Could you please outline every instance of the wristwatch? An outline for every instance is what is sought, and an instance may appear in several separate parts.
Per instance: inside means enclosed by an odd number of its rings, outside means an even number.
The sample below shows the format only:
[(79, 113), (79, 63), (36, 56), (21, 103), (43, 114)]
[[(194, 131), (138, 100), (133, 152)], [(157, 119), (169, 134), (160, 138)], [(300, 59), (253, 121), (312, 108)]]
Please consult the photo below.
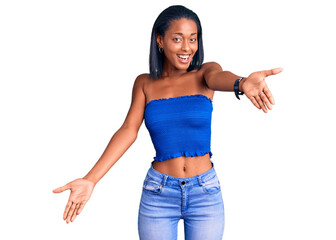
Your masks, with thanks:
[(239, 84), (241, 80), (245, 78), (246, 77), (242, 77), (238, 79), (237, 79), (234, 84), (234, 91), (236, 96), (240, 101), (239, 95), (243, 95), (244, 93), (245, 92), (240, 92), (239, 89)]

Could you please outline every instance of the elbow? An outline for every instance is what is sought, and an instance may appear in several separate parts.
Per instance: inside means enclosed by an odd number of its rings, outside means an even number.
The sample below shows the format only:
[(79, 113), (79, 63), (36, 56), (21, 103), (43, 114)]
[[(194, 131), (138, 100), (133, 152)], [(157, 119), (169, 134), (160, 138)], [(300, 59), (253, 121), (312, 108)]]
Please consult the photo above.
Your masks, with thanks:
[(125, 125), (122, 125), (119, 130), (127, 132), (126, 133), (126, 134), (133, 143), (137, 138), (138, 134), (138, 131), (135, 129)]
[(136, 131), (133, 135), (133, 142), (135, 142), (137, 138), (138, 134)]

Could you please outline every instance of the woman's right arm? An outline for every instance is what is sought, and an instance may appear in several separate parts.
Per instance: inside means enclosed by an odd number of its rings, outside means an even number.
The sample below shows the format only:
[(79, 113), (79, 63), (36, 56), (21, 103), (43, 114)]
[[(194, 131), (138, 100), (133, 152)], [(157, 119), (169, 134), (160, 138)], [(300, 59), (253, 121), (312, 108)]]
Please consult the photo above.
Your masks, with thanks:
[(70, 188), (71, 192), (62, 218), (68, 223), (73, 222), (76, 217), (80, 213), (92, 194), (94, 188), (97, 183), (121, 157), (132, 144), (136, 140), (138, 131), (142, 123), (144, 114), (145, 102), (146, 101), (143, 89), (144, 83), (148, 75), (149, 74), (142, 74), (137, 77), (133, 86), (131, 106), (124, 122), (118, 131), (114, 134), (105, 150), (97, 162), (85, 177), (77, 179), (53, 190), (54, 193), (60, 193)]
[(121, 127), (115, 132), (103, 153), (97, 162), (91, 170), (82, 178), (92, 181), (95, 185), (121, 157), (127, 150), (135, 141), (137, 137), (138, 132), (143, 120), (145, 104), (145, 95), (143, 89), (144, 82), (148, 74), (142, 74), (137, 77), (134, 83), (132, 93), (132, 100), (131, 105), (125, 120)]

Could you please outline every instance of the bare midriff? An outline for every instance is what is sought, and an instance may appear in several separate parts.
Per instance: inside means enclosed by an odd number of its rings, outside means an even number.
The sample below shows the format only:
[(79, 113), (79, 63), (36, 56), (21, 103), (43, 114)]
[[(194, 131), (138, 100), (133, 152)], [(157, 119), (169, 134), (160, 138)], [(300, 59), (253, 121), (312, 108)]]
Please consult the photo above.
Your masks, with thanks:
[(164, 161), (154, 161), (152, 167), (157, 171), (170, 176), (174, 177), (183, 178), (187, 178), (196, 176), (206, 172), (212, 168), (212, 166), (209, 153), (203, 156), (189, 157), (184, 157), (184, 156), (166, 160)]

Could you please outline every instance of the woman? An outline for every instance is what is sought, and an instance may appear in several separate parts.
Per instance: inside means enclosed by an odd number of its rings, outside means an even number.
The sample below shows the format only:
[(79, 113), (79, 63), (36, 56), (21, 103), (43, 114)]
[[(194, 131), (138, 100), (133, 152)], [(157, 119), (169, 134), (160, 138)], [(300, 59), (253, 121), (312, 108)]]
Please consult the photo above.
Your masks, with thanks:
[(184, 219), (185, 238), (194, 240), (201, 239), (222, 239), (224, 227), (224, 208), (220, 183), (211, 160), (212, 153), (210, 148), (212, 103), (214, 91), (235, 91), (236, 97), (245, 93), (255, 106), (267, 113), (267, 108), (271, 109), (274, 102), (273, 97), (265, 82), (265, 77), (282, 72), (281, 68), (264, 71), (254, 72), (245, 79), (228, 71), (223, 71), (220, 65), (214, 62), (203, 63), (203, 49), (201, 24), (196, 14), (183, 6), (177, 5), (166, 9), (157, 17), (152, 30), (150, 54), (150, 74), (141, 74), (135, 80), (133, 88), (131, 106), (124, 122), (120, 129), (115, 133), (101, 157), (92, 169), (85, 177), (77, 179), (52, 191), (58, 193), (70, 188), (71, 192), (63, 217), (66, 222), (73, 221), (83, 208), (89, 199), (96, 184), (136, 140), (139, 129), (144, 119), (157, 154), (151, 164), (144, 181), (139, 209), (138, 228), (140, 239), (177, 239), (177, 227), (179, 219)]

